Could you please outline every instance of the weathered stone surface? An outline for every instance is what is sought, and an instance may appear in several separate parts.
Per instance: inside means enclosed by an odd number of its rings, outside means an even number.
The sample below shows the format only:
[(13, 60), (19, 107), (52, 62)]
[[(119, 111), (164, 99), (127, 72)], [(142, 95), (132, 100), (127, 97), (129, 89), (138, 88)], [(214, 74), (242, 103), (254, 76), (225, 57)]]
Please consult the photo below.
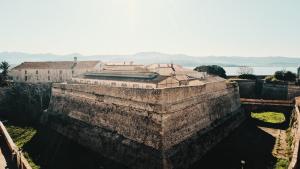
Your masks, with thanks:
[(137, 89), (110, 87), (82, 84), (54, 84), (49, 109), (44, 115), (42, 121), (64, 135), (104, 155), (127, 165), (132, 168), (186, 168), (228, 134), (243, 121), (243, 115), (240, 111), (239, 91), (236, 83), (227, 83), (224, 81), (214, 81), (201, 86), (184, 87), (160, 89)]

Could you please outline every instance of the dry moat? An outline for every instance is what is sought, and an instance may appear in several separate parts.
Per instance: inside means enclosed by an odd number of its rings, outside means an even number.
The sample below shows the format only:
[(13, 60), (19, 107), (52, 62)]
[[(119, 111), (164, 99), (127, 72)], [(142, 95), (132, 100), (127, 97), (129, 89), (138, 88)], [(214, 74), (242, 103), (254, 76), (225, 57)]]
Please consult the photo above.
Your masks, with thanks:
[[(255, 169), (280, 168), (278, 165), (282, 165), (285, 169), (285, 160), (289, 152), (287, 140), (287, 133), (289, 126), (290, 112), (290, 108), (278, 108), (274, 109), (260, 110), (256, 112), (258, 114), (262, 112), (271, 111), (282, 112), (284, 119), (283, 123), (270, 122), (266, 122), (256, 117), (252, 119), (250, 115), (248, 120), (247, 120), (231, 134), (219, 144), (210, 151), (199, 161), (192, 166), (191, 169), (205, 168), (206, 169), (241, 169), (241, 160), (245, 161), (244, 169)], [(112, 169), (127, 168), (120, 164), (116, 164), (115, 162), (100, 156), (96, 153), (83, 147), (59, 134), (52, 130), (41, 127), (36, 127), (30, 128), (24, 126), (20, 126), (8, 122), (7, 125), (9, 131), (17, 144), (22, 147), (26, 155), (31, 158), (30, 162), (33, 168), (49, 169), (53, 168), (58, 169), (64, 169), (68, 168), (77, 169)], [(276, 120), (283, 120), (281, 119), (275, 119)]]

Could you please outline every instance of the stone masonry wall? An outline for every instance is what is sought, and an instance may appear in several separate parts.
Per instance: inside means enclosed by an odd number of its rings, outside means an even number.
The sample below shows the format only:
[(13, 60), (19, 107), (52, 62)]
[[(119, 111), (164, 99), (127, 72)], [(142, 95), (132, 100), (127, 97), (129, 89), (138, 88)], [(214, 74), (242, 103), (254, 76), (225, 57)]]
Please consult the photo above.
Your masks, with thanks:
[[(176, 168), (183, 164), (186, 166), (194, 161), (192, 157), (190, 162), (184, 160), (180, 163), (174, 161), (180, 153), (183, 157), (188, 157), (188, 152), (181, 152), (191, 145), (186, 143), (190, 140), (197, 139), (194, 141), (189, 141), (199, 144), (196, 140), (201, 140), (201, 136), (221, 126), (226, 123), (227, 119), (232, 119), (236, 116), (240, 116), (240, 106), (238, 86), (234, 83), (227, 83), (224, 81), (214, 81), (201, 86), (184, 87), (160, 89), (137, 89), (110, 87), (82, 84), (54, 84), (49, 108), (43, 117), (43, 122), (49, 125), (56, 130), (66, 136), (96, 151), (105, 152), (108, 157), (124, 162), (124, 157), (117, 157), (113, 155), (101, 145), (104, 139), (113, 139), (110, 137), (117, 137), (123, 139), (115, 141), (121, 144), (111, 149), (129, 147), (127, 156), (137, 160), (142, 160), (149, 159), (149, 153), (152, 154), (151, 159), (156, 162), (155, 166), (148, 164), (150, 168)], [(231, 123), (223, 126), (224, 133), (215, 133), (207, 138), (213, 139), (207, 143), (205, 142), (199, 143), (203, 145), (208, 144), (206, 148), (202, 148), (197, 151), (198, 157), (219, 141), (238, 125), (240, 121), (236, 124), (234, 119)], [(125, 160), (126, 165), (137, 169), (138, 164), (131, 163)], [(144, 147), (143, 150), (136, 147)], [(129, 153), (134, 150), (136, 153)]]

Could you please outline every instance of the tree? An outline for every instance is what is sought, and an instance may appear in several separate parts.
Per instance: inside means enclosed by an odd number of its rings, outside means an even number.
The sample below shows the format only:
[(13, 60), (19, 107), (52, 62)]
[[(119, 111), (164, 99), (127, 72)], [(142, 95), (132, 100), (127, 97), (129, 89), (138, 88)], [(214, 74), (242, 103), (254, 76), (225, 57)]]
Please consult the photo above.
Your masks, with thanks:
[(291, 72), (292, 71), (287, 71), (285, 74), (285, 80), (288, 81), (295, 81), (296, 79), (296, 74)]
[(253, 74), (254, 71), (253, 68), (246, 66), (240, 66), (237, 71), (238, 74), (240, 75), (249, 74)]
[(276, 71), (274, 75), (274, 76), (277, 80), (286, 81), (295, 81), (296, 79), (296, 74), (291, 72), (292, 71), (286, 71), (282, 70), (284, 71)]
[(8, 63), (9, 62), (4, 61), (0, 63), (0, 70), (2, 70), (1, 74), (5, 79), (8, 75), (8, 70), (10, 66)]
[(276, 71), (274, 75), (275, 78), (279, 80), (283, 80), (284, 82), (284, 76), (285, 72), (283, 71)]
[(0, 70), (2, 70), (1, 74), (0, 75), (0, 86), (7, 85), (6, 82), (8, 75), (8, 70), (10, 66), (6, 61), (4, 61), (0, 63)]
[(221, 66), (215, 65), (201, 65), (203, 66), (199, 66), (193, 69), (196, 71), (201, 72), (208, 72), (206, 73), (219, 76), (223, 78), (224, 78), (228, 77), (226, 76), (226, 72)]

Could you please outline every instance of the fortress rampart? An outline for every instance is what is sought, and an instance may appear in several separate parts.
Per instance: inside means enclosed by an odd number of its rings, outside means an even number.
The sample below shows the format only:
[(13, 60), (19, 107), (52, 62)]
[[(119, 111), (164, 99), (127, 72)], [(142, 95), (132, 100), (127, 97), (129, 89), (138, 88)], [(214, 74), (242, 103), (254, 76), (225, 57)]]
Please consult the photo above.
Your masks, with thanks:
[(49, 109), (43, 116), (42, 121), (62, 134), (95, 151), (99, 152), (105, 156), (116, 160), (132, 168), (185, 168), (189, 166), (234, 129), (243, 121), (244, 115), (241, 113), (238, 87), (236, 83), (230, 83), (220, 80), (214, 80), (200, 86), (192, 86), (158, 89), (142, 89), (132, 88), (110, 87), (87, 84), (53, 84), (52, 93)]

